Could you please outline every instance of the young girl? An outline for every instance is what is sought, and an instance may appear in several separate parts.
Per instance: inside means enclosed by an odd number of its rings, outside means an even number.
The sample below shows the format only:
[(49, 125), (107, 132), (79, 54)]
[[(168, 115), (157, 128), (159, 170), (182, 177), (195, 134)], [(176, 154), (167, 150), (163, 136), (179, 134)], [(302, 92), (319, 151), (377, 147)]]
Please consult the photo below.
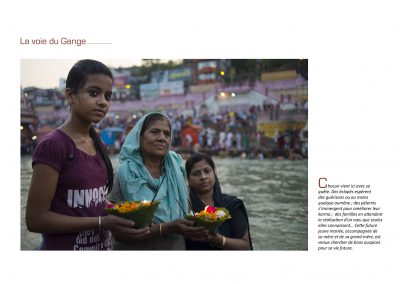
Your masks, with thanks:
[(111, 162), (102, 143), (95, 131), (92, 123), (98, 123), (106, 114), (109, 108), (109, 102), (112, 91), (112, 73), (103, 63), (92, 60), (80, 60), (73, 66), (67, 77), (65, 95), (70, 107), (70, 114), (66, 122), (57, 129), (42, 139), (37, 146), (32, 158), (33, 173), (28, 198), (26, 212), (26, 222), (29, 231), (42, 233), (43, 240), (40, 249), (47, 250), (106, 250), (111, 249), (110, 231), (123, 235), (127, 235), (134, 239), (145, 237), (150, 233), (148, 228), (137, 230), (132, 228), (134, 222), (105, 213), (105, 196), (111, 189), (113, 182), (113, 170)]

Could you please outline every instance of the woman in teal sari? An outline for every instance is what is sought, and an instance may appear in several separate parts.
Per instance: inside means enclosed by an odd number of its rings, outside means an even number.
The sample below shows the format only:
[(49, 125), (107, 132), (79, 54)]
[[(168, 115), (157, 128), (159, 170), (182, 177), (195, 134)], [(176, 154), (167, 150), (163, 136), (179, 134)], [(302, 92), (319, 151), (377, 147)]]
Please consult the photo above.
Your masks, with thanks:
[(153, 220), (154, 224), (150, 228), (150, 235), (139, 239), (134, 239), (121, 235), (113, 235), (113, 247), (117, 250), (178, 250), (185, 249), (185, 242), (184, 237), (189, 238), (205, 237), (208, 233), (206, 229), (199, 227), (193, 227), (193, 222), (183, 219), (188, 212), (188, 194), (185, 182), (185, 171), (182, 159), (180, 155), (170, 150), (172, 129), (169, 119), (161, 113), (151, 113), (141, 118), (126, 138), (121, 150), (119, 157), (120, 164), (117, 170), (113, 189), (108, 198), (111, 202), (153, 200), (161, 200)]

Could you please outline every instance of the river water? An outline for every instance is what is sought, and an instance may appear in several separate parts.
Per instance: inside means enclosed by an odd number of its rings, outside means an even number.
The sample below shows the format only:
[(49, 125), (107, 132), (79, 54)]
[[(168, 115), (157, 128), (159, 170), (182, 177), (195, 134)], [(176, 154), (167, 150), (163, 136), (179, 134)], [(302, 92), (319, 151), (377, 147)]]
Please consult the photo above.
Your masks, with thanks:
[[(243, 200), (247, 209), (250, 223), (250, 229), (254, 250), (308, 250), (308, 161), (296, 161), (268, 159), (264, 160), (242, 160), (238, 158), (214, 158), (217, 169), (217, 173), (223, 192), (228, 194), (235, 195)], [(25, 223), (25, 212), (27, 195), (32, 172), (30, 156), (21, 156), (21, 250), (36, 250), (41, 240), (40, 234), (28, 232)], [(117, 156), (112, 156), (112, 161), (115, 167), (117, 164)]]

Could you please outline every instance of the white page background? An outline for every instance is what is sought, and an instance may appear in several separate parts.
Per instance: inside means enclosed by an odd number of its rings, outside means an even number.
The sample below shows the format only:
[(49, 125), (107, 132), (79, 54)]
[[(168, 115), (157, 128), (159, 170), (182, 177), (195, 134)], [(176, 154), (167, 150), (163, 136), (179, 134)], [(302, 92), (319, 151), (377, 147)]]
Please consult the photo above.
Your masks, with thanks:
[[(77, 283), (126, 281), (133, 283), (149, 281), (163, 283), (167, 281), (197, 283), (218, 282), (253, 283), (302, 283), (318, 281), (326, 283), (393, 283), (393, 279), (398, 279), (399, 230), (398, 219), (400, 142), (399, 137), (399, 40), (400, 22), (394, 1), (320, 1), (195, 1), (146, 1), (117, 1), (13, 1), (11, 5), (1, 9), (2, 44), (1, 52), (2, 104), (1, 119), (3, 131), (1, 145), (5, 155), (2, 161), (3, 199), (3, 213), (1, 217), (2, 275), (8, 282)], [(181, 58), (309, 58), (309, 251), (203, 252), (97, 252), (89, 253), (20, 251), (19, 95), (20, 81), (20, 60), (34, 58), (54, 59), (83, 58), (106, 59)], [(333, 184), (350, 183), (371, 184), (373, 199), (382, 207), (383, 221), (379, 228), (383, 238), (381, 246), (365, 247), (349, 252), (317, 252), (316, 219), (317, 184), (320, 177), (326, 177)], [(21, 46), (20, 38), (47, 38), (64, 36), (71, 38), (85, 38), (92, 42), (111, 42), (111, 45), (69, 46)]]

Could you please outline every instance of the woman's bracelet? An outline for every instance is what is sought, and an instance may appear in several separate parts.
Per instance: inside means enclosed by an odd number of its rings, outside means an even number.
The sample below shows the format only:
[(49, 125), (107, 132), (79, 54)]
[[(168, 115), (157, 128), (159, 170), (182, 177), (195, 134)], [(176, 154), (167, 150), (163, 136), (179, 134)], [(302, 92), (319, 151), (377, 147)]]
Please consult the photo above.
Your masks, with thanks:
[(226, 237), (224, 236), (222, 236), (222, 247), (224, 247), (226, 243)]
[(100, 233), (102, 229), (101, 219), (101, 217), (99, 214), (98, 219), (98, 229)]

